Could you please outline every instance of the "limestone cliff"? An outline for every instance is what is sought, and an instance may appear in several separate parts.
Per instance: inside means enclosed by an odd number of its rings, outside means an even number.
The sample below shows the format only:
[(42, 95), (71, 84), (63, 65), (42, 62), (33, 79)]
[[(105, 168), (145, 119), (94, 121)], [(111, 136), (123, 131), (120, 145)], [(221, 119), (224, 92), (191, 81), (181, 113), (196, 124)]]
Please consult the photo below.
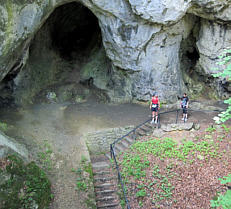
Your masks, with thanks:
[[(154, 91), (158, 92), (162, 100), (174, 101), (177, 95), (187, 91), (192, 97), (205, 94), (209, 97), (228, 97), (231, 92), (230, 84), (221, 79), (214, 79), (211, 75), (216, 67), (217, 57), (224, 49), (230, 46), (231, 40), (231, 5), (229, 0), (216, 1), (210, 0), (118, 0), (111, 1), (103, 0), (81, 0), (76, 2), (64, 0), (38, 0), (34, 1), (28, 0), (19, 1), (11, 0), (3, 0), (0, 4), (0, 77), (2, 81), (0, 88), (4, 91), (8, 85), (14, 98), (20, 98), (24, 89), (31, 93), (24, 96), (32, 98), (43, 89), (57, 82), (62, 82), (61, 78), (66, 70), (60, 70), (59, 66), (63, 69), (68, 65), (70, 69), (80, 68), (75, 78), (76, 82), (81, 82), (93, 78), (94, 86), (105, 91), (111, 101), (148, 100)], [(86, 10), (91, 11), (97, 21), (93, 23), (99, 25), (98, 37), (81, 41), (98, 29), (89, 32), (89, 28), (94, 28), (93, 24), (84, 24), (90, 16), (84, 16)], [(62, 34), (63, 30), (67, 34), (73, 32), (77, 24), (79, 32), (75, 32), (76, 40)], [(84, 56), (77, 56), (85, 50), (85, 61), (73, 62)], [(44, 62), (46, 58), (46, 64), (42, 69), (38, 70), (39, 61)], [(68, 48), (64, 47), (66, 39), (71, 39), (74, 45), (68, 44)], [(96, 44), (98, 39), (102, 40), (102, 46)], [(73, 47), (85, 43), (85, 47)], [(66, 63), (59, 65), (63, 59)], [(0, 95), (4, 100), (4, 94)], [(76, 18), (82, 16), (86, 18)], [(81, 32), (83, 36), (78, 36)], [(65, 59), (67, 55), (69, 59)]]

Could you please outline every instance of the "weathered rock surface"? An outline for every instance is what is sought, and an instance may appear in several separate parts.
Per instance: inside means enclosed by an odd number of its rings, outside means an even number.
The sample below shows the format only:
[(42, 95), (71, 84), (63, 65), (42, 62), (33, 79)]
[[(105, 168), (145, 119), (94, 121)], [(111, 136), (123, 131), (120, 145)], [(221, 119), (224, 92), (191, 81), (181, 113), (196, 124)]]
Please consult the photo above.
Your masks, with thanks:
[(12, 154), (17, 154), (24, 159), (28, 160), (29, 154), (28, 155), (28, 150), (22, 145), (18, 143), (18, 142), (11, 138), (7, 136), (2, 132), (0, 130), (0, 158), (6, 157), (7, 155)]
[(189, 123), (185, 123), (171, 124), (163, 124), (161, 127), (161, 129), (165, 132), (175, 131), (180, 130), (186, 130), (188, 131), (192, 129), (193, 127), (193, 123), (191, 122), (187, 122)]
[[(111, 63), (110, 71), (107, 64), (98, 66), (94, 74), (81, 72), (77, 80), (83, 75), (88, 79), (93, 76), (95, 86), (105, 91), (112, 101), (148, 100), (153, 92), (158, 90), (161, 100), (172, 101), (176, 100), (176, 95), (181, 94), (185, 91), (189, 92), (191, 96), (204, 94), (210, 97), (229, 97), (231, 86), (225, 79), (213, 79), (211, 75), (216, 65), (218, 55), (226, 48), (230, 46), (231, 36), (231, 5), (229, 0), (218, 1), (212, 0), (159, 0), (117, 0), (113, 1), (99, 0), (82, 0), (81, 3), (92, 11), (98, 20), (104, 48)], [(0, 75), (1, 80), (13, 83), (11, 87), (15, 97), (20, 97), (21, 90), (17, 91), (14, 89), (32, 88), (35, 76), (30, 75), (39, 71), (34, 71), (36, 60), (40, 60), (42, 54), (37, 50), (32, 53), (31, 46), (35, 36), (56, 8), (69, 2), (65, 0), (37, 0), (33, 2), (26, 0), (21, 1), (3, 0), (0, 6), (0, 64), (1, 68)], [(51, 63), (43, 68), (43, 75), (50, 75), (46, 78), (40, 76), (43, 84), (36, 84), (37, 90), (33, 89), (29, 96), (33, 97), (41, 90), (52, 84), (51, 79), (57, 79), (59, 70), (57, 66), (61, 61), (48, 45), (44, 53), (48, 55), (46, 62)], [(59, 21), (64, 23), (71, 11), (58, 15)], [(44, 44), (45, 36), (49, 38), (45, 31), (43, 39), (39, 39), (41, 45)], [(59, 30), (57, 35), (61, 34), (63, 30)], [(64, 42), (69, 37), (63, 38)], [(67, 28), (73, 28), (69, 24)]]
[(94, 153), (98, 153), (107, 152), (110, 148), (110, 144), (114, 142), (117, 139), (123, 136), (133, 129), (135, 127), (131, 126), (127, 126), (129, 127), (125, 127), (113, 128), (105, 129), (90, 133), (84, 135), (83, 137), (87, 144), (90, 151), (90, 152)]

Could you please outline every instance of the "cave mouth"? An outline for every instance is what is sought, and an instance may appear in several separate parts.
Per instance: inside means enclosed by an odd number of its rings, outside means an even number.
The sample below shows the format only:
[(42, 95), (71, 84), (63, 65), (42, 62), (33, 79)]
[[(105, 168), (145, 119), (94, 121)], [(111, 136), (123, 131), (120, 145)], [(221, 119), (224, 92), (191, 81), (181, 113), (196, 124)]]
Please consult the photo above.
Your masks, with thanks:
[(198, 95), (201, 94), (201, 85), (202, 87), (204, 82), (204, 78), (203, 76), (198, 68), (198, 62), (200, 58), (199, 49), (198, 51), (197, 44), (196, 44), (199, 39), (199, 34), (201, 26), (200, 21), (202, 20), (198, 17), (194, 17), (194, 22), (191, 30), (188, 36), (182, 40), (180, 47), (179, 53), (180, 63), (180, 67), (182, 75), (183, 80), (182, 87), (183, 91), (187, 91), (190, 96)]
[[(102, 41), (102, 36), (97, 17), (86, 7), (80, 3), (76, 2), (71, 2), (57, 7), (50, 15), (32, 39), (30, 43), (28, 57), (25, 64), (10, 72), (1, 83), (0, 87), (5, 89), (4, 94), (0, 94), (0, 106), (2, 101), (3, 104), (14, 103), (20, 105), (43, 102), (47, 102), (47, 95), (54, 91), (59, 101), (77, 101), (76, 97), (81, 98), (88, 96), (86, 92), (99, 89), (94, 84), (95, 79), (100, 73), (105, 75), (102, 71), (109, 68), (111, 64), (107, 57)], [(96, 81), (99, 83), (101, 78)], [(95, 71), (92, 72), (93, 67)], [(89, 95), (94, 93), (90, 92)], [(38, 97), (41, 101), (37, 99)]]
[(81, 4), (76, 2), (73, 2), (57, 7), (47, 21), (49, 22), (50, 29), (51, 45), (54, 50), (57, 51), (62, 58), (69, 60), (73, 59), (82, 55), (84, 56), (95, 47), (100, 46), (102, 41), (100, 28), (98, 22), (98, 20), (94, 14), (86, 7)]

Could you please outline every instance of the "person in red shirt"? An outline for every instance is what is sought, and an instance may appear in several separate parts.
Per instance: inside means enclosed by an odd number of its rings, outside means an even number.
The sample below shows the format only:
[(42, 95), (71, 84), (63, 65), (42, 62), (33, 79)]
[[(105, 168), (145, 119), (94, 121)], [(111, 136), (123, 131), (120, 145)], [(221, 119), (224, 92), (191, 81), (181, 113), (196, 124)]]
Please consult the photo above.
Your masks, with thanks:
[(160, 102), (158, 98), (157, 93), (154, 93), (152, 96), (152, 98), (150, 102), (150, 108), (152, 112), (152, 119), (151, 123), (157, 123), (158, 121), (158, 111), (160, 107)]

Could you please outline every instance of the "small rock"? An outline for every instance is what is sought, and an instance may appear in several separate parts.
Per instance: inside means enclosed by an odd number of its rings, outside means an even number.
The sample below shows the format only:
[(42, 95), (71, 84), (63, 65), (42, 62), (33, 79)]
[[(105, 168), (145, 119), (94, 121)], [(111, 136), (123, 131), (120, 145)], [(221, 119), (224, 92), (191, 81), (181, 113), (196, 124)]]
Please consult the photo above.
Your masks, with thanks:
[(184, 123), (172, 124), (162, 125), (162, 130), (166, 132), (174, 131), (179, 130), (188, 130), (188, 131), (192, 129), (193, 125), (193, 123), (191, 122), (189, 123)]
[(200, 128), (200, 124), (194, 124), (194, 128), (195, 130), (199, 130)]

